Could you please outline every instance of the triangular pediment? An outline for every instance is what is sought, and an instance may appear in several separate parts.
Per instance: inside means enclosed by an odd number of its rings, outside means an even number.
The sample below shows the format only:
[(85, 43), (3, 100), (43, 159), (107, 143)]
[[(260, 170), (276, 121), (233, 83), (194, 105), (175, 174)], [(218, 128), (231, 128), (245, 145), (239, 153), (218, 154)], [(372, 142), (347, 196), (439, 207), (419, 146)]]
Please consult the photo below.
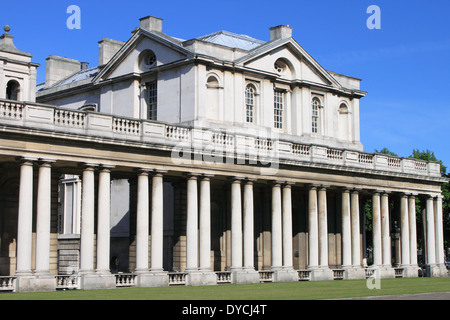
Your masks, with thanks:
[[(252, 51), (247, 55), (235, 61), (240, 65), (247, 68), (257, 70), (262, 70), (266, 72), (274, 73), (278, 77), (293, 81), (303, 81), (303, 82), (339, 88), (341, 87), (340, 83), (330, 74), (292, 38), (287, 38), (270, 42)], [(275, 67), (275, 61), (285, 62), (285, 69)]]
[(154, 32), (149, 32), (140, 28), (134, 31), (133, 35), (111, 59), (94, 79), (94, 82), (118, 77), (135, 73), (142, 73), (150, 70), (143, 70), (139, 60), (142, 53), (146, 51), (152, 51), (156, 58), (156, 62), (154, 66), (159, 66), (192, 57), (193, 55), (190, 51), (185, 49), (179, 45), (178, 41), (165, 35)]

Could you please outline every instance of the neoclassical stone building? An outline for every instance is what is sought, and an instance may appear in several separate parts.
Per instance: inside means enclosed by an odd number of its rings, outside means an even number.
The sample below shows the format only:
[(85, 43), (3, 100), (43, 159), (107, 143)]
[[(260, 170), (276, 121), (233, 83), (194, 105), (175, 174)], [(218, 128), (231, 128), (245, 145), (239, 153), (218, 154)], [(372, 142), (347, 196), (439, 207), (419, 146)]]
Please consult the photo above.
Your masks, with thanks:
[[(36, 84), (36, 64), (31, 61), (32, 56), (15, 48), (8, 26), (0, 39), (0, 287), (4, 290), (29, 291), (69, 288), (88, 289), (124, 286), (154, 286), (313, 280), (356, 279), (373, 275), (381, 277), (418, 276), (417, 234), (424, 234), (426, 274), (430, 276), (446, 275), (444, 260), (441, 185), (444, 181), (437, 163), (364, 152), (360, 139), (359, 103), (366, 93), (360, 89), (360, 79), (326, 70), (292, 38), (292, 29), (288, 26), (270, 27), (270, 41), (261, 41), (248, 36), (222, 31), (189, 40), (174, 38), (162, 32), (162, 19), (149, 16), (142, 19), (129, 40), (124, 42), (104, 38), (99, 43), (99, 64), (92, 69), (87, 63), (51, 55), (47, 58), (45, 83)], [(426, 202), (424, 233), (416, 227), (415, 201), (419, 198)], [(372, 232), (366, 232), (364, 208), (368, 201), (372, 211)], [(392, 231), (397, 224), (400, 229), (399, 241), (394, 242)]]

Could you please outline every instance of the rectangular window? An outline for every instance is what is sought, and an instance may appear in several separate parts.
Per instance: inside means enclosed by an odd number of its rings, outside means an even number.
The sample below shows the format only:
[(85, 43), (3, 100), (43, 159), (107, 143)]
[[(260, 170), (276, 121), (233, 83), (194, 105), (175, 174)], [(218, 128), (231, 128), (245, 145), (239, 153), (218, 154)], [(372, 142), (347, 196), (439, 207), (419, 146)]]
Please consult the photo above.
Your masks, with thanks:
[(148, 109), (147, 116), (149, 120), (157, 120), (157, 83), (155, 80), (154, 82), (148, 83), (147, 87), (148, 93)]
[(279, 90), (275, 90), (274, 93), (274, 128), (282, 129), (283, 127), (283, 92)]
[(253, 123), (254, 121), (254, 117), (255, 95), (253, 87), (248, 86), (246, 90), (246, 96), (245, 94), (246, 102), (246, 122), (249, 123)]
[(65, 174), (59, 181), (59, 196), (58, 229), (59, 234), (80, 234), (81, 212), (81, 181), (78, 176)]

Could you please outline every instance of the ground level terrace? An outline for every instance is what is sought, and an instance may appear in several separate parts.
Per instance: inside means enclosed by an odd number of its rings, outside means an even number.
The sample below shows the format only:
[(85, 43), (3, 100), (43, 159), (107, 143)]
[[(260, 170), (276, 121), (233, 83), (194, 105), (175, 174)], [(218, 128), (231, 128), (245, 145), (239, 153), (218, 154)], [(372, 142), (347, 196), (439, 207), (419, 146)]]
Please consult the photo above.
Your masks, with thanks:
[[(25, 104), (1, 101), (0, 126), (1, 197), (0, 202), (0, 278), (2, 289), (21, 291), (54, 290), (58, 288), (94, 289), (121, 286), (163, 286), (180, 284), (191, 285), (277, 281), (356, 279), (370, 276), (389, 277), (413, 277), (418, 275), (419, 258), (424, 258), (426, 275), (432, 276), (447, 275), (444, 264), (441, 183), (439, 164), (296, 143), (271, 136), (256, 136), (206, 130), (135, 119), (125, 119), (103, 114), (66, 110), (38, 104)], [(424, 205), (424, 223), (416, 223), (416, 199)], [(370, 233), (366, 229), (365, 204), (370, 205), (372, 216)], [(418, 257), (417, 242), (424, 241), (422, 256)]]

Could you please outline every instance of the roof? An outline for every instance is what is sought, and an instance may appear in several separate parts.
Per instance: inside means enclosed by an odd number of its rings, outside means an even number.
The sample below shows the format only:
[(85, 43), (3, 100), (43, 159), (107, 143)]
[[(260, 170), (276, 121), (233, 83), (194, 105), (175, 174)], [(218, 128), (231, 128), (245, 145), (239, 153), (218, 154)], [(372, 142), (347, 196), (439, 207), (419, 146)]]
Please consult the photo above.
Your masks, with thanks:
[(252, 50), (266, 43), (266, 42), (251, 37), (246, 35), (236, 34), (223, 30), (210, 34), (195, 39), (203, 41), (234, 48), (236, 48), (248, 51)]
[[(102, 68), (96, 67), (95, 68), (85, 69), (78, 72), (70, 76), (51, 86), (51, 88), (61, 87), (62, 86), (67, 85), (78, 82), (95, 77), (101, 69)], [(36, 90), (37, 92), (41, 91), (45, 89), (45, 82), (37, 85)]]

